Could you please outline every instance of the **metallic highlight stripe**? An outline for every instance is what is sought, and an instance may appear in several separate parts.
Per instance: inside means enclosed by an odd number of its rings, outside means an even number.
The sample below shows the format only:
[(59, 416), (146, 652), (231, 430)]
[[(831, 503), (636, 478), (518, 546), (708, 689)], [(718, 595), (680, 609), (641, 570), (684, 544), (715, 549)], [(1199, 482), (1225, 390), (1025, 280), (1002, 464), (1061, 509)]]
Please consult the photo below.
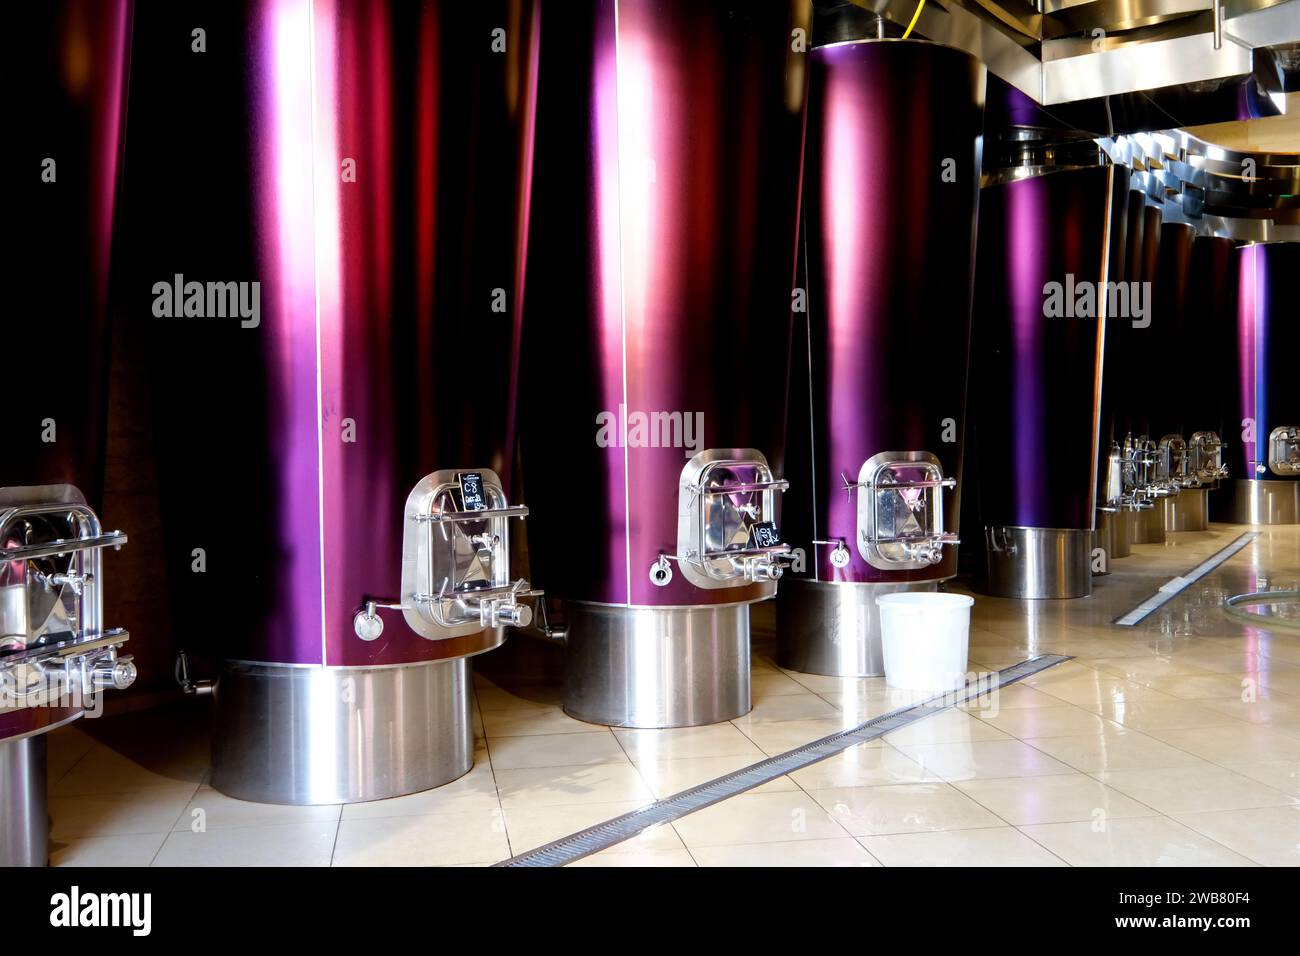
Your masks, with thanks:
[[(1114, 317), (1108, 315), (1108, 301), (1099, 295), (1097, 304), (1099, 327), (1095, 350), (1094, 401), (1092, 440), (1092, 461), (1100, 461), (1105, 350), (1108, 333), (1107, 326)], [(1106, 211), (1102, 237), (1100, 289), (1105, 289), (1110, 278), (1111, 265), (1112, 231), (1116, 193), (1115, 186), (1115, 169), (1111, 165), (1107, 170)], [(1096, 510), (1098, 503), (1098, 471), (1094, 468), (1091, 475), (1089, 497), (1092, 506), (1090, 510), (1092, 520), (1089, 528), (1096, 529)]]
[(560, 867), (637, 836), (649, 828), (659, 826), (823, 760), (859, 744), (870, 741), (932, 715), (1014, 683), (1071, 659), (1068, 655), (1043, 655), (1020, 662), (995, 673), (996, 682), (976, 679), (954, 693), (936, 696), (911, 706), (880, 715), (850, 729), (841, 731), (674, 795), (627, 814), (596, 825), (498, 863), (496, 867)]
[(1153, 595), (1113, 622), (1117, 626), (1131, 627), (1141, 622), (1152, 613), (1160, 608), (1202, 577), (1214, 570), (1236, 554), (1259, 536), (1260, 532), (1246, 532), (1186, 574), (1171, 579), (1160, 587)]

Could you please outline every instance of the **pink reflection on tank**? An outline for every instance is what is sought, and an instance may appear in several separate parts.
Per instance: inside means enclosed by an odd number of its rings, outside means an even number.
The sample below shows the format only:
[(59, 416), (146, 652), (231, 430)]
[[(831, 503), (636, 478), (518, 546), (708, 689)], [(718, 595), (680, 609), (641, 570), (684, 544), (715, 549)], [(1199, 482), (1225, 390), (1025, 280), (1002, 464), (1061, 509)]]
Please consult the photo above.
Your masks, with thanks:
[[(1007, 185), (1010, 225), (1007, 236), (1009, 261), (1017, 264), (1010, 291), (1011, 306), (1012, 360), (1015, 371), (1014, 426), (1025, 437), (1049, 434), (1051, 428), (1041, 420), (1046, 406), (1043, 375), (1051, 372), (1041, 361), (1044, 312), (1045, 259), (1036, 245), (1043, 240), (1042, 224), (1049, 221), (1049, 212), (1045, 207), (1046, 192), (1041, 181), (1029, 180)], [(1046, 448), (1029, 448), (1014, 456), (1017, 490), (1029, 499), (1026, 503), (1030, 512), (1042, 508), (1047, 489), (1038, 474), (1041, 457), (1049, 452)]]
[[(822, 190), (822, 219), (830, 226), (831, 242), (825, 247), (830, 303), (829, 373), (823, 386), (828, 389), (835, 383), (857, 381), (863, 373), (859, 344), (863, 316), (871, 314), (869, 299), (872, 289), (885, 287), (870, 280), (873, 263), (880, 261), (884, 237), (875, 222), (872, 203), (866, 195), (870, 181), (865, 170), (888, 168), (889, 158), (882, 153), (887, 138), (864, 135), (874, 118), (868, 114), (852, 73), (827, 72), (825, 96), (826, 140), (819, 151), (827, 166), (822, 178), (835, 188)], [(846, 429), (827, 428), (828, 458), (832, 474), (818, 484), (817, 494), (828, 494), (828, 528), (856, 528), (856, 499), (848, 493), (827, 492), (840, 483), (840, 473), (850, 482), (858, 481), (860, 435)], [(828, 569), (829, 580), (854, 580), (852, 567)], [(826, 396), (827, 403), (834, 404), (834, 396)]]
[[(594, 325), (598, 337), (599, 385), (603, 409), (615, 409), (626, 404), (623, 257), (620, 198), (620, 125), (619, 54), (615, 43), (599, 44), (594, 65), (594, 147), (596, 151), (598, 227), (599, 320)], [(624, 496), (610, 498), (610, 521), (627, 529), (628, 509), (626, 490), (626, 426), (624, 422), (618, 448), (607, 449), (601, 460), (606, 488), (624, 488)], [(626, 565), (627, 535), (607, 538), (606, 566), (613, 568)], [(611, 577), (612, 601), (628, 601), (629, 578)], [(612, 33), (616, 28), (616, 16), (601, 10), (598, 31)]]
[[(1239, 303), (1237, 321), (1237, 355), (1239, 388), (1238, 401), (1239, 414), (1237, 424), (1241, 427), (1243, 479), (1255, 478), (1256, 450), (1259, 437), (1255, 432), (1258, 423), (1256, 419), (1256, 326), (1257, 306), (1256, 295), (1258, 286), (1256, 273), (1259, 265), (1258, 246), (1247, 246), (1240, 251), (1241, 261), (1239, 276)], [(1252, 440), (1245, 438), (1250, 433)]]
[[(292, 628), (307, 628), (322, 620), (322, 584), (318, 466), (319, 447), (316, 348), (316, 281), (315, 230), (312, 187), (312, 5), (310, 0), (271, 0), (258, 13), (268, 20), (266, 60), (271, 69), (261, 89), (264, 100), (260, 113), (269, 119), (260, 139), (271, 154), (260, 157), (263, 176), (259, 201), (263, 221), (274, 225), (271, 239), (262, 245), (261, 279), (265, 304), (262, 333), (274, 343), (272, 355), (282, 374), (271, 380), (280, 392), (267, 413), (284, 419), (272, 432), (286, 437), (285, 446), (272, 451), (279, 456), (277, 472), (283, 476), (277, 492), (281, 505), (275, 510), (285, 524), (276, 539), (294, 543), (294, 549), (281, 557)], [(284, 635), (300, 654), (305, 649), (290, 635)]]

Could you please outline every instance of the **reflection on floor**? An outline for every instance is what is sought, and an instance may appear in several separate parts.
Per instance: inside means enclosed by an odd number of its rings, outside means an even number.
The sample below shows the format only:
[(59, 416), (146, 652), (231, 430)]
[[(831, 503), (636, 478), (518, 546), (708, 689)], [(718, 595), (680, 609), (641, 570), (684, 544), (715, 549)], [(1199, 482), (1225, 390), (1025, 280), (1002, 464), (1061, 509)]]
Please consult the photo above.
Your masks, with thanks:
[[(1045, 651), (1078, 657), (985, 701), (949, 711), (649, 832), (576, 864), (600, 866), (875, 865), (1300, 865), (1300, 632), (1249, 628), (1223, 615), (1220, 602), (1232, 593), (1300, 584), (1300, 527), (1274, 528), (1135, 629), (1115, 629), (1109, 621), (1230, 541), (1243, 529), (1215, 524), (1209, 532), (1171, 535), (1165, 545), (1135, 546), (1087, 599), (1052, 603), (977, 599), (971, 634), (971, 667), (994, 669)], [(894, 708), (882, 679), (840, 680), (782, 671), (772, 663), (770, 630), (755, 634), (754, 712), (727, 724), (672, 731), (616, 731), (570, 719), (560, 710), (558, 685), (509, 689), (476, 676), (478, 755), (469, 775), (435, 791), (370, 804), (307, 808), (265, 806), (230, 800), (205, 785), (207, 745), (201, 712), (143, 713), (57, 731), (50, 742), (53, 863), (65, 865), (487, 865)]]

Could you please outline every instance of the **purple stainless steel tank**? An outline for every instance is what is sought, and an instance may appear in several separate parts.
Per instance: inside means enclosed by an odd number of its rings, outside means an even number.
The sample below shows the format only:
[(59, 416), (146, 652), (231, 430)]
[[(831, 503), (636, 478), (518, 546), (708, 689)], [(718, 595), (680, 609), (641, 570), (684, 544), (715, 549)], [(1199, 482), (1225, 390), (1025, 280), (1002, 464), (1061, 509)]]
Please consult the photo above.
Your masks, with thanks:
[(792, 482), (783, 507), (786, 538), (805, 556), (781, 582), (777, 600), (778, 663), (795, 670), (838, 676), (872, 676), (884, 673), (877, 595), (900, 590), (932, 590), (955, 573), (961, 463), (985, 73), (979, 61), (965, 52), (925, 41), (863, 40), (821, 46), (811, 51), (802, 204), (806, 236), (807, 310), (795, 312), (789, 397), (786, 477)]
[(1236, 241), (1223, 236), (1199, 235), (1193, 241), (1189, 260), (1180, 353), (1183, 387), (1179, 390), (1183, 433), (1187, 440), (1188, 470), (1207, 494), (1202, 516), (1208, 524), (1212, 502), (1219, 498), (1223, 480), (1231, 474), (1228, 459), (1228, 445), (1240, 441), (1240, 425), (1236, 415), (1233, 375), (1223, 373), (1223, 356), (1234, 356), (1237, 348), (1237, 307), (1239, 291), (1239, 260)]
[(1212, 501), (1216, 519), (1246, 524), (1300, 524), (1300, 390), (1295, 383), (1296, 357), (1300, 352), (1300, 324), (1291, 290), (1300, 271), (1300, 241), (1249, 243), (1236, 250), (1239, 287), (1237, 305), (1235, 361), (1231, 384), (1234, 399), (1227, 427), (1236, 447), (1229, 455), (1231, 479), (1224, 483), (1224, 492)]
[[(1159, 248), (1160, 209), (1149, 203), (1144, 193), (1139, 188), (1130, 188), (1122, 202), (1117, 204), (1111, 225), (1120, 249), (1114, 280), (1129, 283), (1151, 281)], [(1137, 402), (1136, 393), (1144, 384), (1134, 378), (1140, 366), (1134, 355), (1135, 343), (1131, 340), (1135, 330), (1131, 323), (1111, 326), (1106, 342), (1103, 405), (1106, 436), (1117, 443), (1134, 429), (1134, 406)]]
[(1149, 198), (1150, 174), (1133, 174), (1125, 212), (1126, 223), (1121, 278), (1135, 302), (1143, 303), (1148, 314), (1138, 317), (1133, 309), (1123, 320), (1108, 323), (1103, 395), (1104, 407), (1113, 410), (1106, 428), (1107, 470), (1101, 477), (1103, 491), (1097, 504), (1114, 509), (1124, 518), (1133, 543), (1159, 543), (1165, 539), (1163, 500), (1171, 488), (1157, 476), (1160, 435), (1152, 435), (1154, 405), (1163, 386), (1160, 369), (1171, 364), (1156, 346), (1157, 335), (1150, 322), (1161, 261), (1162, 207)]
[(1022, 598), (1076, 597), (1091, 593), (1092, 538), (1100, 438), (1099, 415), (1107, 308), (1115, 301), (1106, 286), (1115, 276), (1120, 249), (1112, 228), (1116, 205), (1126, 199), (1127, 170), (1108, 165), (1010, 172), (982, 188), (972, 338), (971, 394), (978, 479), (976, 510), (985, 539), (979, 578), (990, 594)]
[[(377, 3), (358, 0), (259, 0), (212, 15), (204, 60), (174, 46), (184, 14), (158, 7), (138, 19), (143, 91), (133, 108), (132, 156), (160, 149), (179, 85), (190, 108), (212, 109), (207, 141), (172, 143), (172, 164), (128, 182), (138, 244), (135, 295), (148, 289), (153, 301), (140, 307), (154, 343), (164, 521), (179, 640), (221, 662), (215, 692), (213, 786), (242, 799), (281, 803), (331, 803), (376, 799), (429, 788), (466, 773), (473, 757), (468, 656), (496, 647), (507, 625), (528, 623), (527, 582), (510, 578), (509, 526), (527, 510), (509, 503), (514, 427), (511, 410), (532, 129), (534, 23), (531, 3)], [(180, 198), (200, 227), (160, 237), (155, 225)], [(211, 311), (213, 285), (237, 291), (239, 310)]]
[(1185, 434), (1186, 394), (1191, 388), (1185, 351), (1188, 346), (1188, 299), (1191, 289), (1190, 271), (1195, 227), (1188, 222), (1164, 221), (1160, 228), (1159, 258), (1151, 298), (1151, 326), (1146, 332), (1151, 344), (1147, 351), (1150, 360), (1149, 375), (1150, 387), (1142, 397), (1151, 414), (1151, 434), (1156, 438), (1172, 433)]
[(61, 0), (14, 9), (11, 31), (22, 38), (27, 67), (15, 109), (24, 167), (11, 184), (13, 257), (3, 348), (10, 387), (0, 431), (0, 866), (42, 866), (47, 862), (46, 732), (101, 708), (100, 690), (127, 687), (135, 677), (131, 658), (117, 654), (128, 634), (102, 626), (103, 591), (102, 548), (125, 544), (125, 534), (103, 531), (96, 513), (102, 502), (107, 424), (110, 321), (109, 297), (130, 44), (131, 2)]
[(1189, 394), (1205, 387), (1195, 374), (1197, 363), (1193, 360), (1201, 345), (1190, 337), (1189, 298), (1192, 292), (1191, 266), (1196, 229), (1190, 222), (1167, 218), (1161, 225), (1158, 263), (1152, 289), (1149, 327), (1140, 330), (1143, 343), (1141, 366), (1146, 370), (1145, 387), (1138, 395), (1150, 414), (1149, 433), (1157, 454), (1156, 476), (1165, 491), (1158, 504), (1165, 531), (1204, 531), (1208, 525), (1208, 490), (1213, 480), (1205, 472), (1205, 467), (1194, 462), (1193, 447), (1204, 453), (1206, 434), (1188, 430)]
[[(1208, 431), (1235, 445), (1240, 439), (1240, 426), (1232, 388), (1223, 386), (1222, 357), (1236, 355), (1240, 257), (1235, 240), (1221, 236), (1200, 235), (1194, 240), (1188, 278), (1185, 361), (1189, 380), (1197, 386), (1185, 390), (1185, 426), (1193, 432)], [(1224, 461), (1230, 457), (1225, 448)]]
[[(1122, 443), (1126, 435), (1147, 435), (1151, 424), (1153, 393), (1159, 386), (1152, 376), (1156, 372), (1149, 364), (1159, 352), (1150, 343), (1156, 336), (1138, 316), (1128, 315), (1138, 320), (1112, 324), (1108, 330), (1105, 373), (1105, 408), (1114, 408), (1114, 439)], [(1122, 229), (1120, 236), (1122, 245), (1115, 278), (1142, 292), (1149, 307), (1154, 301), (1152, 297), (1160, 266), (1162, 226), (1162, 208), (1150, 202), (1142, 190), (1135, 188), (1129, 190), (1112, 223), (1112, 228)]]
[[(604, 1), (547, 5), (541, 19), (536, 156), (524, 326), (523, 483), (531, 504), (530, 557), (540, 586), (555, 598), (567, 630), (565, 708), (571, 715), (601, 723), (645, 727), (691, 725), (723, 720), (749, 711), (749, 604), (772, 596), (786, 551), (776, 524), (796, 227), (806, 54), (798, 43), (802, 3)], [(539, 361), (563, 347), (566, 362)]]

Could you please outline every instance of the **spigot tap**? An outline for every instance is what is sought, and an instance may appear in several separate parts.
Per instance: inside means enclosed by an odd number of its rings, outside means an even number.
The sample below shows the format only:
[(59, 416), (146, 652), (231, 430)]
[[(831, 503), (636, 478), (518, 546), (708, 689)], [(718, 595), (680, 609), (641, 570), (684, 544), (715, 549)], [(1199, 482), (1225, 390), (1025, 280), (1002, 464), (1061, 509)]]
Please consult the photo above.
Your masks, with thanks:
[(489, 627), (527, 627), (532, 623), (533, 615), (531, 608), (526, 604), (519, 603), (511, 600), (485, 602), (480, 606), (480, 610), (484, 626)]
[(753, 582), (777, 581), (784, 573), (784, 566), (770, 557), (756, 558), (750, 563), (749, 572), (749, 577)]
[(43, 578), (44, 589), (48, 591), (55, 587), (68, 586), (76, 595), (81, 596), (85, 586), (93, 580), (93, 574), (83, 574), (73, 571), (65, 573), (59, 573)]
[(110, 688), (124, 690), (134, 683), (138, 672), (131, 656), (124, 656), (111, 659), (103, 659), (96, 661), (91, 670), (90, 679), (94, 689)]

